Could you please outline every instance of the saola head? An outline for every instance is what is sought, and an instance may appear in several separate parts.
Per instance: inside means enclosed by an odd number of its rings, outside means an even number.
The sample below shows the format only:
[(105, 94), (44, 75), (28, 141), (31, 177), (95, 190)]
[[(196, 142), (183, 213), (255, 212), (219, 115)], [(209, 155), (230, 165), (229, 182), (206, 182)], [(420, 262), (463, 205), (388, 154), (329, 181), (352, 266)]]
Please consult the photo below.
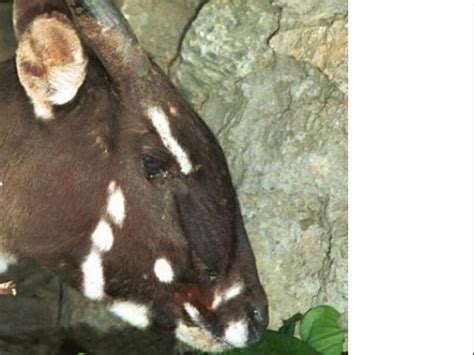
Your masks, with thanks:
[(62, 240), (57, 242), (57, 250), (42, 250), (40, 259), (52, 269), (63, 274), (90, 299), (106, 301), (113, 312), (137, 327), (173, 327), (178, 338), (194, 347), (208, 351), (219, 351), (234, 347), (244, 347), (258, 340), (268, 324), (268, 309), (266, 295), (259, 281), (254, 258), (244, 227), (238, 202), (223, 152), (212, 133), (160, 70), (144, 52), (122, 16), (109, 0), (27, 1), (17, 0), (15, 6), (15, 25), (19, 43), (16, 61), (18, 76), (31, 102), (31, 115), (49, 139), (69, 139), (67, 148), (52, 146), (63, 165), (52, 161), (49, 153), (45, 169), (52, 185), (50, 193), (30, 191), (31, 195), (61, 202), (61, 216), (47, 217), (36, 223), (51, 230), (61, 228)]

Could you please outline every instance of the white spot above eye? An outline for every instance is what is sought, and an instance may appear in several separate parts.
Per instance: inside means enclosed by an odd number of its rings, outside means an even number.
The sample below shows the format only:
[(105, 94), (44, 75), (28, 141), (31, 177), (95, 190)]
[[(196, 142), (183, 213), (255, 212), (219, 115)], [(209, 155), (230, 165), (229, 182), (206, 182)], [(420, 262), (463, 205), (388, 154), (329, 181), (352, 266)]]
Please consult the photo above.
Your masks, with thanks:
[(99, 251), (94, 248), (91, 252), (86, 258), (84, 262), (82, 263), (81, 268), (83, 275), (83, 291), (85, 296), (91, 299), (95, 300), (99, 300), (103, 298), (104, 294), (104, 277), (103, 272), (102, 259)]
[(240, 283), (236, 283), (226, 290), (222, 292), (217, 292), (214, 299), (212, 306), (212, 310), (217, 308), (222, 304), (236, 297), (241, 293), (243, 289), (243, 285)]
[(115, 224), (121, 227), (122, 226), (126, 216), (125, 205), (125, 198), (121, 188), (116, 185), (115, 181), (111, 181), (108, 188), (108, 192), (109, 196), (108, 195), (107, 212), (108, 214)]
[(127, 301), (116, 301), (110, 307), (110, 311), (128, 323), (138, 328), (146, 328), (150, 323), (149, 314), (149, 310), (147, 306)]
[(100, 252), (105, 252), (110, 251), (113, 245), (114, 239), (112, 230), (109, 224), (105, 220), (100, 220), (98, 224), (91, 237), (94, 244)]
[(172, 268), (169, 262), (164, 258), (161, 258), (156, 260), (154, 267), (154, 271), (156, 276), (160, 281), (164, 283), (168, 283), (172, 282), (174, 277), (174, 273)]
[(172, 134), (168, 119), (164, 113), (160, 108), (154, 107), (148, 108), (148, 115), (151, 120), (153, 125), (162, 139), (163, 143), (168, 150), (174, 155), (180, 166), (181, 170), (183, 174), (189, 174), (192, 170), (193, 167), (188, 155), (179, 144), (175, 138)]
[(12, 255), (8, 253), (0, 251), (0, 274), (6, 272), (9, 266), (17, 262), (17, 259)]
[(226, 328), (224, 337), (226, 341), (236, 347), (246, 347), (248, 340), (248, 325), (246, 321), (240, 319), (240, 321), (228, 323), (230, 325)]

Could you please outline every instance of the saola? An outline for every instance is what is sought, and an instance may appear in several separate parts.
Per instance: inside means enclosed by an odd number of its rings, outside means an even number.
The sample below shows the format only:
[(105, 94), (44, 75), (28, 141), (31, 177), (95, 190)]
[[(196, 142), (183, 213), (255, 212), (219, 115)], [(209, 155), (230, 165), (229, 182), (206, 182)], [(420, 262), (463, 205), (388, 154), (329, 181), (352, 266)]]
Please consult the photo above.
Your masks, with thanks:
[(268, 323), (267, 298), (258, 278), (254, 257), (245, 231), (237, 198), (223, 153), (213, 134), (163, 73), (146, 55), (120, 13), (109, 0), (34, 0), (17, 0), (14, 5), (14, 25), (18, 43), (16, 58), (0, 65), (0, 272), (22, 256), (34, 258), (92, 299), (104, 302), (116, 314), (137, 327), (173, 327), (178, 338), (196, 348), (208, 351), (219, 351), (234, 347), (245, 347), (261, 337)]

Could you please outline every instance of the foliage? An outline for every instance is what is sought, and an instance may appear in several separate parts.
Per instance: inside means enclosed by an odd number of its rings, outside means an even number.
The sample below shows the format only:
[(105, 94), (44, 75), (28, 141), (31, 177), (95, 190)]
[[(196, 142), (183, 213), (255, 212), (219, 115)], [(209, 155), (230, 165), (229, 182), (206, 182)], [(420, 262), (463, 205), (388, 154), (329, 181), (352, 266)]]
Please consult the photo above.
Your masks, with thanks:
[(265, 354), (284, 355), (321, 355), (307, 344), (292, 336), (282, 333), (270, 330), (267, 330), (262, 340), (250, 347), (245, 349), (236, 349), (222, 353), (220, 354), (231, 355), (261, 355)]
[[(266, 331), (263, 337), (259, 342), (248, 348), (244, 349), (236, 349), (222, 353), (222, 355), (341, 355), (347, 331), (342, 328), (339, 323), (341, 315), (337, 310), (329, 306), (323, 305), (312, 308), (303, 315), (299, 313), (284, 321), (278, 332), (270, 330)], [(300, 324), (299, 339), (294, 336), (298, 324)]]
[[(257, 343), (246, 349), (236, 349), (221, 353), (221, 355), (335, 355), (348, 354), (343, 352), (343, 346), (346, 336), (347, 330), (342, 329), (340, 325), (340, 319), (341, 315), (335, 308), (325, 305), (321, 305), (308, 310), (304, 315), (297, 313), (288, 319), (283, 321), (283, 324), (278, 331), (267, 330), (261, 340)], [(299, 323), (299, 335), (301, 339), (293, 336)], [(82, 352), (77, 355), (83, 355)]]
[(301, 324), (300, 333), (301, 339), (313, 348), (325, 355), (340, 355), (343, 349), (343, 345), (345, 338), (345, 332), (341, 327), (339, 323), (341, 315), (338, 311), (331, 307), (327, 306), (318, 306), (308, 311), (303, 318)]

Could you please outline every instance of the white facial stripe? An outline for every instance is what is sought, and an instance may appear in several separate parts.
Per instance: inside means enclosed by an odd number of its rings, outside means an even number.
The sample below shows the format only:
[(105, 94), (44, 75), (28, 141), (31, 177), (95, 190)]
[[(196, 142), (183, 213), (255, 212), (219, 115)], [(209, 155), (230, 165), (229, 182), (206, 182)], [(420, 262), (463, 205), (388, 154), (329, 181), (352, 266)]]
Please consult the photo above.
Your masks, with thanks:
[(127, 301), (118, 301), (114, 302), (110, 308), (110, 311), (128, 323), (138, 328), (146, 328), (150, 323), (149, 314), (149, 310), (146, 306)]
[(219, 341), (214, 338), (207, 330), (194, 326), (187, 326), (183, 321), (178, 321), (178, 323), (175, 334), (178, 339), (183, 342), (195, 348), (203, 351), (212, 352), (221, 352), (230, 349), (231, 345)]
[(111, 228), (109, 224), (104, 220), (100, 220), (98, 224), (91, 237), (94, 245), (100, 252), (106, 252), (110, 251), (113, 245), (114, 239), (113, 233)]
[(164, 258), (161, 258), (156, 260), (154, 267), (154, 271), (156, 276), (160, 281), (164, 283), (168, 283), (172, 282), (174, 277), (174, 273), (172, 268), (169, 262)]
[(230, 323), (225, 332), (225, 336), (224, 337), (226, 341), (236, 347), (246, 347), (248, 340), (248, 326), (247, 321), (241, 320), (239, 321)]
[(102, 259), (99, 251), (93, 248), (90, 254), (86, 258), (84, 262), (82, 263), (81, 268), (83, 275), (83, 291), (85, 296), (91, 299), (95, 300), (99, 300), (103, 298), (104, 294), (104, 277), (103, 272)]
[(0, 251), (0, 274), (4, 273), (7, 271), (9, 266), (17, 262), (17, 259), (12, 255), (8, 253)]
[(236, 297), (241, 293), (243, 289), (243, 285), (241, 283), (237, 283), (233, 285), (228, 289), (223, 292), (220, 292), (216, 293), (212, 306), (212, 309), (216, 309), (222, 304)]
[(185, 304), (184, 302), (184, 307), (186, 311), (190, 317), (196, 324), (200, 324), (201, 322), (201, 316), (198, 310), (191, 304), (186, 302)]
[(82, 55), (82, 48), (74, 53), (74, 62), (55, 68), (51, 72), (49, 79), (53, 94), (48, 97), (48, 99), (51, 103), (57, 105), (62, 105), (72, 100), (75, 96), (85, 78), (86, 72), (87, 59)]
[(159, 134), (166, 148), (174, 155), (180, 166), (181, 170), (183, 174), (189, 174), (192, 170), (192, 164), (187, 154), (179, 144), (172, 134), (168, 120), (168, 119), (164, 113), (161, 109), (156, 107), (153, 107), (148, 109), (148, 115), (152, 122), (152, 123)]
[(121, 227), (122, 226), (126, 216), (125, 205), (125, 198), (123, 193), (120, 187), (115, 185), (117, 184), (113, 180), (109, 185), (108, 190), (109, 198), (108, 196), (107, 211), (108, 214), (115, 224)]

